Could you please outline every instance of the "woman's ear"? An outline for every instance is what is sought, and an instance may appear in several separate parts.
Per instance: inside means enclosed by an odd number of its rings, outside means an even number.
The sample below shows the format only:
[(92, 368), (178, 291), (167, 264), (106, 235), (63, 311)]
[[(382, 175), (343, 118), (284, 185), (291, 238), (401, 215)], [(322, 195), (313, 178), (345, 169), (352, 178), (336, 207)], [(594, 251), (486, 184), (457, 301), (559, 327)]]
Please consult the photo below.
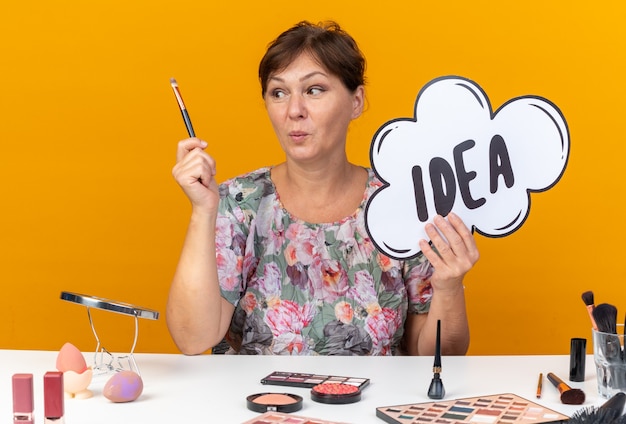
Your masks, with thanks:
[(361, 85), (353, 92), (353, 108), (352, 119), (358, 118), (362, 113), (364, 108), (365, 96), (365, 90), (363, 85)]

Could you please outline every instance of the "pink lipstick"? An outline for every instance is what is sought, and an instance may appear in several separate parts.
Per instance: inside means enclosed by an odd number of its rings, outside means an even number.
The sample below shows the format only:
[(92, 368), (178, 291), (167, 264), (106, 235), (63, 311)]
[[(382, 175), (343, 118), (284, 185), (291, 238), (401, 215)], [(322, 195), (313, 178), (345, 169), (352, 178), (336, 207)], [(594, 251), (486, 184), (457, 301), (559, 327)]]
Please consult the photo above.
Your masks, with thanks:
[(33, 374), (14, 374), (12, 378), (13, 402), (13, 420), (14, 424), (34, 424), (33, 412), (34, 410), (33, 393)]

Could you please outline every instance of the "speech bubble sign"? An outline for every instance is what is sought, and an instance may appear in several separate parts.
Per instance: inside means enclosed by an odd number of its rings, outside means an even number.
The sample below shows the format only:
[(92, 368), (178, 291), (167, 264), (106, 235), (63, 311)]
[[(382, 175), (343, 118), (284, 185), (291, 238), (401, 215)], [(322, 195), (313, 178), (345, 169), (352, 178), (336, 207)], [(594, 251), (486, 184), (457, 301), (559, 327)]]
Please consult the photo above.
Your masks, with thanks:
[(370, 150), (371, 167), (383, 184), (368, 201), (365, 212), (366, 229), (376, 247), (390, 257), (401, 260), (416, 257), (420, 252), (419, 239), (429, 240), (424, 228), (437, 214), (445, 216), (451, 211), (459, 215), (471, 230), (489, 237), (505, 237), (520, 228), (528, 216), (530, 209), (530, 193), (548, 190), (556, 184), (563, 174), (568, 160), (570, 140), (567, 124), (561, 112), (551, 101), (537, 96), (524, 96), (511, 99), (494, 112), (484, 91), (471, 80), (456, 76), (435, 78), (421, 89), (415, 102), (414, 117), (394, 119), (381, 126), (373, 137)]

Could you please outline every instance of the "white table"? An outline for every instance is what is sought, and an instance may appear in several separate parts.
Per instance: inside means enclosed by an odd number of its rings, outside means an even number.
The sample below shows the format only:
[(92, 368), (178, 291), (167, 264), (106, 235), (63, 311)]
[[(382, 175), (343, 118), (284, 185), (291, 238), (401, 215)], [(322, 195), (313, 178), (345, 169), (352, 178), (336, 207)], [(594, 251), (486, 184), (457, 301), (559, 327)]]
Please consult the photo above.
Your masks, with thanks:
[[(385, 422), (375, 415), (377, 407), (430, 401), (427, 391), (432, 378), (433, 357), (294, 357), (207, 355), (193, 357), (173, 354), (135, 354), (144, 383), (143, 395), (134, 402), (119, 404), (112, 403), (102, 396), (103, 378), (94, 380), (90, 387), (95, 396), (87, 400), (65, 399), (66, 424), (181, 423), (240, 423), (260, 415), (246, 408), (247, 395), (264, 392), (293, 393), (304, 397), (304, 407), (293, 415), (360, 424)], [(587, 358), (585, 382), (569, 383), (569, 356), (486, 356), (442, 357), (442, 378), (446, 392), (445, 400), (505, 393), (513, 393), (570, 416), (579, 409), (605, 402), (597, 394), (594, 363), (591, 354)], [(310, 389), (264, 385), (259, 380), (274, 371), (294, 371), (370, 378), (371, 384), (363, 390), (361, 402), (345, 405), (320, 404), (310, 400)], [(0, 423), (10, 423), (12, 418), (11, 377), (14, 373), (34, 373), (36, 423), (43, 423), (43, 374), (55, 369), (57, 352), (0, 350)], [(588, 398), (581, 407), (560, 404), (558, 391), (544, 376), (552, 371), (572, 387), (583, 389)], [(544, 374), (543, 397), (537, 401), (535, 393), (539, 372)], [(87, 363), (92, 363), (92, 354), (86, 354)]]

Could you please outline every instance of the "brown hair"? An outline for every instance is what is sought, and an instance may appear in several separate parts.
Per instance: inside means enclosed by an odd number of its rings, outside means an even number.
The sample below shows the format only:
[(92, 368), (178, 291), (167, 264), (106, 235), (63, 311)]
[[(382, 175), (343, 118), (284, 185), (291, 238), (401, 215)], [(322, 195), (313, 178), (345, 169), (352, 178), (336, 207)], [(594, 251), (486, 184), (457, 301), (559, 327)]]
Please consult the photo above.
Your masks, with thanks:
[(268, 81), (272, 75), (284, 69), (302, 53), (308, 53), (322, 66), (330, 73), (340, 78), (348, 90), (352, 92), (365, 83), (364, 73), (366, 64), (365, 59), (358, 47), (356, 41), (335, 22), (329, 21), (313, 24), (307, 21), (301, 21), (278, 36), (269, 46), (259, 65), (259, 78), (262, 90), (262, 95), (265, 96)]

